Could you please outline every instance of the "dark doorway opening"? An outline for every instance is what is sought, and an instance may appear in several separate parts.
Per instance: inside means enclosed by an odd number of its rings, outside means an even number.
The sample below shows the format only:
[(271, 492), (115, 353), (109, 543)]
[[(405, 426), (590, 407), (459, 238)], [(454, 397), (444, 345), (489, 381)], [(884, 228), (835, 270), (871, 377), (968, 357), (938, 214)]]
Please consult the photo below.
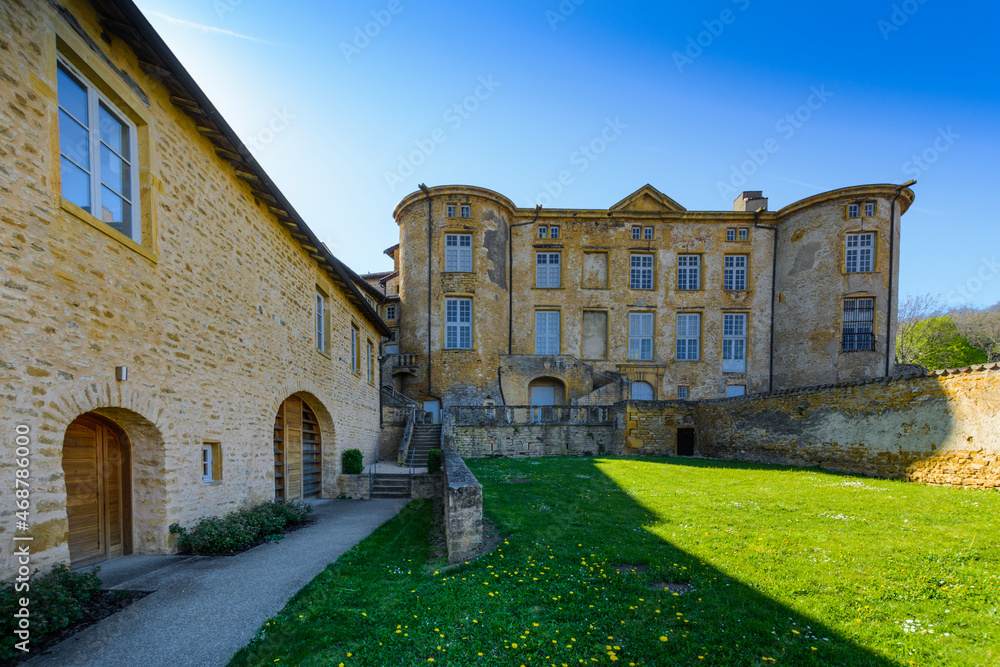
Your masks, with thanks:
[(693, 456), (695, 443), (695, 428), (679, 428), (677, 431), (677, 456)]

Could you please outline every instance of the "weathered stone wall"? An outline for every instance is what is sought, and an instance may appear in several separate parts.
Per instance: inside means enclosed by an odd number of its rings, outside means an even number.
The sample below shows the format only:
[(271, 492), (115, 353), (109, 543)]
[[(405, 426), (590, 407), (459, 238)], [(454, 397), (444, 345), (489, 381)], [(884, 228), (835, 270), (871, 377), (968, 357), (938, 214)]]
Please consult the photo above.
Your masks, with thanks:
[(438, 473), (431, 474), (416, 474), (411, 476), (411, 498), (416, 499), (430, 499), (442, 497), (443, 486), (444, 482), (443, 475)]
[(533, 381), (551, 378), (558, 380), (564, 385), (564, 403), (568, 404), (577, 398), (590, 393), (594, 380), (592, 367), (571, 356), (565, 355), (541, 356), (526, 354), (522, 355), (501, 355), (501, 375), (503, 383), (503, 396), (507, 405), (531, 405), (529, 386)]
[(483, 506), (482, 487), (457, 453), (449, 451), (443, 454), (443, 465), (445, 494), (444, 501), (446, 541), (450, 562), (458, 562), (472, 557), (483, 542), (483, 531), (482, 514)]
[(471, 458), (504, 457), (581, 456), (615, 452), (615, 424), (608, 407), (581, 407), (561, 406), (549, 407), (513, 406), (490, 408), (454, 406), (446, 410), (442, 424), (443, 449)]
[(783, 392), (772, 395), (701, 402), (695, 406), (697, 428), (697, 453), (705, 457), (797, 465), (815, 465), (856, 474), (960, 486), (1000, 486), (1000, 365), (978, 370)]
[(677, 453), (676, 438), (678, 428), (689, 428), (694, 426), (694, 404), (683, 401), (628, 401), (616, 405), (614, 414), (616, 439), (615, 454), (672, 456)]
[[(194, 120), (174, 105), (166, 88), (141, 68), (134, 53), (119, 39), (105, 40), (93, 7), (79, 0), (63, 2), (85, 39), (45, 1), (29, 0), (23, 3), (0, 3), (0, 271), (0, 441), (13, 448), (15, 426), (28, 426), (31, 438), (33, 567), (68, 560), (66, 499), (61, 450), (67, 425), (84, 412), (98, 411), (125, 429), (132, 447), (134, 550), (140, 554), (171, 551), (167, 527), (274, 497), (273, 425), (280, 403), (297, 393), (315, 410), (323, 432), (323, 494), (336, 495), (341, 450), (359, 447), (369, 458), (378, 441), (377, 387), (349, 368), (350, 326), (357, 325), (363, 342), (379, 339), (377, 331), (240, 178), (197, 128)], [(143, 241), (133, 242), (61, 198), (56, 63), (57, 51), (92, 81), (138, 128)], [(0, 491), (0, 571), (10, 572), (14, 504), (9, 484)], [(315, 349), (313, 313), (317, 286), (327, 292), (331, 323), (329, 353)], [(200, 450), (205, 440), (221, 443), (223, 479), (219, 484), (201, 481)], [(12, 478), (12, 454), (0, 460), (0, 474)], [(115, 381), (115, 366), (129, 367), (128, 381)]]

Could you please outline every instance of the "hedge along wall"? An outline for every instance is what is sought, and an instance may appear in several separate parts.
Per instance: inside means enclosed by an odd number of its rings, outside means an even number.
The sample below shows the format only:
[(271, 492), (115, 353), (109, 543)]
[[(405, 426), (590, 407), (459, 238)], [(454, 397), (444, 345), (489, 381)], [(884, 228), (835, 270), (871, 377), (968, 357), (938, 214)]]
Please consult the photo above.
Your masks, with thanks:
[(1000, 364), (957, 371), (943, 371), (922, 376), (795, 390), (766, 395), (697, 402), (695, 408), (698, 455), (711, 458), (821, 467), (863, 475), (955, 486), (1000, 487)]

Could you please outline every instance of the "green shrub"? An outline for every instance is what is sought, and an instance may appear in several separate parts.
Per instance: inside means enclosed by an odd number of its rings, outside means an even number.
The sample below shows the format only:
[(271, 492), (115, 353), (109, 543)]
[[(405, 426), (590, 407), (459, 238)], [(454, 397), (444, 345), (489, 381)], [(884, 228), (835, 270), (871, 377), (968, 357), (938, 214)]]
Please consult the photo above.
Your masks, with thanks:
[(443, 457), (441, 449), (432, 449), (428, 451), (427, 463), (428, 473), (436, 473), (441, 471), (442, 467), (442, 459)]
[(361, 451), (357, 449), (349, 449), (342, 452), (342, 468), (344, 474), (360, 474), (363, 470), (363, 455)]
[(85, 607), (100, 591), (101, 583), (95, 571), (85, 573), (71, 572), (66, 564), (58, 564), (48, 574), (32, 579), (29, 591), (15, 591), (16, 582), (4, 583), (0, 589), (0, 627), (5, 640), (0, 644), (0, 660), (22, 654), (13, 646), (21, 640), (13, 633), (18, 629), (18, 620), (12, 616), (20, 610), (20, 598), (30, 598), (29, 617), (32, 647), (42, 637), (72, 625), (83, 617)]
[(229, 514), (222, 518), (210, 517), (202, 519), (189, 530), (175, 523), (170, 526), (170, 532), (178, 536), (178, 545), (181, 551), (203, 554), (214, 554), (241, 551), (282, 532), (287, 526), (303, 523), (312, 509), (311, 505), (301, 502), (288, 502), (271, 501)]

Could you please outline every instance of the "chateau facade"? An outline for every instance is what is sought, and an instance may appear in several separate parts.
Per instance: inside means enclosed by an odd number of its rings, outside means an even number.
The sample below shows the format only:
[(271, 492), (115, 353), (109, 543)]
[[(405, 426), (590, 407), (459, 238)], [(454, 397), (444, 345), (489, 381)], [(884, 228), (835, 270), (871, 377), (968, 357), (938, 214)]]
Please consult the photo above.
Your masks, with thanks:
[(395, 258), (399, 300), (393, 309), (398, 354), (391, 360), (394, 388), (434, 410), (453, 405), (608, 403), (623, 399), (705, 399), (886, 376), (893, 373), (900, 221), (915, 197), (908, 184), (851, 187), (820, 194), (771, 212), (761, 192), (743, 192), (730, 211), (690, 211), (649, 185), (605, 210), (518, 208), (505, 196), (483, 188), (464, 186), (425, 187), (401, 200), (393, 215), (400, 229), (400, 244), (386, 252)]
[[(6, 455), (0, 465), (9, 481), (0, 493), (0, 567), (6, 576), (17, 569), (16, 547), (28, 545), (32, 569), (67, 561), (75, 567), (130, 553), (167, 553), (175, 549), (168, 528), (265, 500), (339, 496), (340, 452), (358, 447), (370, 462), (379, 439), (378, 348), (388, 331), (357, 277), (321, 244), (137, 9), (128, 0), (43, 2), (0, 3), (0, 224), (0, 434)], [(15, 498), (15, 470), (23, 483)]]

